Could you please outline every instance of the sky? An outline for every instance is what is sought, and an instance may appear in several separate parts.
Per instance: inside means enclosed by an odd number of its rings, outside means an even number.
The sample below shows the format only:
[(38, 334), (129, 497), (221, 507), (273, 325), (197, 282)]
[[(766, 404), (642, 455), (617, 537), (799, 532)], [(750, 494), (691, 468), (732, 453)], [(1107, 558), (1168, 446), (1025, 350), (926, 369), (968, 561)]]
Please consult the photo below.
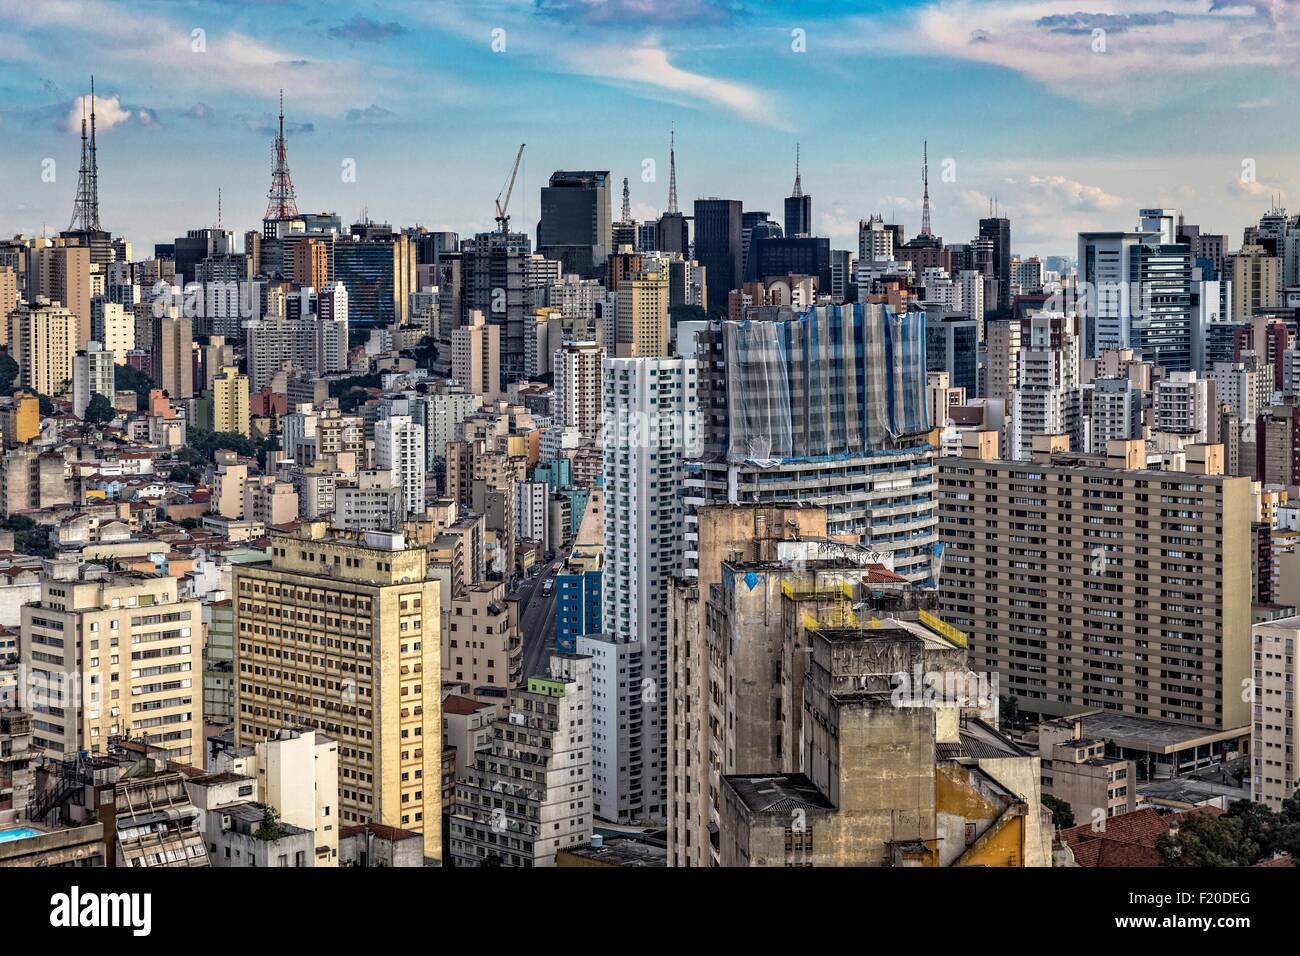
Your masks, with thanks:
[(510, 208), (514, 228), (534, 230), (540, 188), (554, 169), (609, 169), (617, 184), (628, 176), (635, 218), (648, 219), (667, 207), (669, 130), (675, 126), (680, 204), (705, 196), (736, 198), (779, 219), (794, 178), (796, 143), (816, 229), (838, 248), (856, 248), (856, 223), (875, 211), (915, 232), (920, 222), (922, 146), (928, 140), (933, 231), (949, 242), (969, 241), (993, 198), (1012, 221), (1013, 251), (1023, 255), (1073, 255), (1079, 230), (1134, 228), (1139, 207), (1167, 206), (1236, 244), (1278, 195), (1300, 212), (1299, 128), (1290, 108), (1300, 100), (1300, 0), (1063, 0), (927, 0), (764, 3), (753, 0), (389, 0), (325, 5), (309, 0), (0, 0), (0, 235), (57, 233), (70, 223), (77, 182), (81, 104), (95, 75), (102, 225), (135, 242), (137, 259), (185, 230), (217, 224), (239, 231), (259, 228), (270, 183), (278, 94), (284, 88), (288, 153), (300, 210), (457, 231), (465, 236), (492, 227), (494, 207), (520, 143), (528, 144)]

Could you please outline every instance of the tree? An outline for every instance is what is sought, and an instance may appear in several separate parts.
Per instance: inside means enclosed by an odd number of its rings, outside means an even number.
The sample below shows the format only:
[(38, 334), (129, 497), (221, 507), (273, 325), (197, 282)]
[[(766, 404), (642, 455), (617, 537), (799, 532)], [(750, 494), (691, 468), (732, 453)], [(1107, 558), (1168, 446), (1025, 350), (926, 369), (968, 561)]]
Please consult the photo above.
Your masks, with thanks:
[(54, 551), (49, 540), (49, 527), (37, 524), (31, 517), (16, 514), (9, 517), (0, 526), (14, 533), (14, 548), (16, 552), (23, 554), (38, 555), (44, 557), (53, 557)]
[(16, 381), (20, 371), (18, 363), (6, 352), (0, 356), (0, 395), (8, 396), (13, 393), (14, 382)]
[(1065, 829), (1076, 825), (1072, 807), (1069, 803), (1050, 795), (1045, 794), (1041, 797), (1043, 806), (1050, 810), (1054, 827), (1058, 829)]
[(274, 807), (267, 805), (263, 807), (264, 813), (263, 819), (259, 826), (252, 834), (254, 838), (267, 841), (274, 841), (282, 838), (288, 834), (281, 826), (278, 813)]
[(189, 464), (180, 464), (172, 468), (168, 475), (170, 481), (181, 483), (196, 484), (202, 481), (203, 477), (203, 473), (197, 468)]
[(137, 400), (137, 410), (143, 410), (147, 408), (149, 391), (157, 387), (149, 375), (128, 364), (116, 364), (114, 368), (114, 385), (117, 390), (127, 390), (135, 392)]
[(48, 396), (43, 394), (37, 393), (37, 397), (39, 401), (39, 413), (42, 418), (53, 416), (56, 412), (53, 400)]
[(87, 423), (100, 424), (111, 421), (116, 417), (117, 413), (111, 401), (104, 395), (97, 393), (91, 397), (83, 417)]
[(1180, 817), (1177, 831), (1160, 835), (1155, 844), (1167, 866), (1184, 867), (1219, 867), (1252, 866), (1263, 858), (1260, 846), (1246, 837), (1242, 818), (1231, 814), (1216, 817), (1207, 812), (1187, 812)]

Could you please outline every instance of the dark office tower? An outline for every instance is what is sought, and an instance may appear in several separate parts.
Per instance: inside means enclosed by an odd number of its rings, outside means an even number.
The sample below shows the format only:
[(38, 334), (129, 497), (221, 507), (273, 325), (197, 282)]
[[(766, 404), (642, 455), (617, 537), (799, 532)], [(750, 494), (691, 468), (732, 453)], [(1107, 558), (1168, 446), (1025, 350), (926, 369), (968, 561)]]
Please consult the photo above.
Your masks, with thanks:
[(177, 237), (173, 245), (176, 268), (177, 281), (187, 283), (197, 281), (199, 266), (210, 257), (232, 254), (235, 248), (234, 233), (223, 229), (208, 228), (188, 231), (185, 237)]
[(429, 231), (421, 229), (412, 234), (412, 238), (415, 243), (417, 265), (431, 265), (439, 263), (444, 253), (459, 253), (459, 238), (457, 233), (446, 231)]
[(659, 250), (658, 239), (659, 224), (657, 220), (649, 220), (636, 224), (636, 242), (635, 247), (637, 251), (650, 252)]
[(548, 259), (561, 262), (563, 272), (594, 278), (600, 274), (610, 250), (611, 234), (609, 171), (557, 171), (550, 176), (549, 184), (541, 189), (541, 216), (538, 228), (538, 252)]
[(254, 231), (245, 231), (244, 236), (244, 255), (249, 259), (252, 275), (256, 276), (261, 274), (262, 267), (261, 248), (262, 237), (261, 233)]
[(416, 268), (413, 244), (408, 236), (376, 232), (373, 224), (364, 224), (370, 228), (361, 231), (369, 238), (354, 234), (351, 238), (341, 239), (334, 244), (334, 279), (343, 283), (348, 295), (350, 326), (358, 328), (392, 327), (406, 324), (409, 314), (410, 293), (416, 290)]
[(668, 206), (666, 212), (658, 219), (655, 248), (659, 251), (669, 253), (678, 253), (689, 257), (690, 249), (689, 228), (686, 217), (679, 211), (677, 194), (675, 156), (675, 127), (670, 135), (670, 168)]
[(792, 238), (812, 234), (812, 212), (811, 207), (812, 197), (803, 193), (799, 164), (799, 148), (797, 144), (796, 151), (796, 173), (792, 195), (784, 200), (785, 236)]
[(504, 385), (524, 377), (524, 327), (526, 304), (525, 262), (533, 252), (527, 234), (497, 231), (482, 233), (462, 243), (461, 278), (462, 311), (460, 325), (469, 325), (474, 310), (482, 311), (488, 323), (500, 326), (500, 371)]
[(696, 200), (694, 206), (695, 238), (694, 257), (707, 271), (710, 294), (710, 313), (718, 318), (726, 315), (727, 293), (738, 288), (743, 280), (743, 222), (741, 201), (712, 198)]
[(781, 227), (771, 219), (766, 211), (745, 211), (742, 216), (742, 257), (743, 281), (756, 281), (759, 277), (756, 273), (756, 263), (753, 255), (754, 241), (763, 239), (782, 237)]
[(997, 282), (997, 306), (1000, 311), (1010, 309), (1011, 299), (1010, 253), (1011, 239), (1011, 227), (1009, 219), (995, 216), (979, 220), (979, 237), (991, 240), (993, 244), (993, 276)]
[(462, 276), (462, 253), (458, 251), (446, 251), (439, 254), (438, 260), (434, 266), (434, 279), (439, 291), (438, 305), (439, 331), (443, 337), (450, 337), (452, 331), (460, 326), (463, 307)]
[(805, 275), (817, 278), (817, 290), (819, 294), (831, 294), (832, 283), (830, 239), (803, 236), (796, 238), (786, 237), (756, 239), (751, 249), (751, 257), (754, 263), (755, 280), (763, 280), (791, 275)]

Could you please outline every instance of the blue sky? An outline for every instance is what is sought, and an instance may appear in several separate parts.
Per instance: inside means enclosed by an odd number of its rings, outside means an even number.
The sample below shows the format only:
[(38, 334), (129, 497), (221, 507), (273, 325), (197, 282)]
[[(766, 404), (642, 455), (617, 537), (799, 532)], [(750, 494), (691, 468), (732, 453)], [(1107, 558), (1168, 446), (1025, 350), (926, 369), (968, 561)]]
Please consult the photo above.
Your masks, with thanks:
[[(1300, 100), (1300, 0), (1124, 0), (757, 3), (744, 0), (399, 0), (329, 5), (289, 0), (0, 0), (0, 235), (67, 228), (76, 186), (80, 100), (94, 71), (98, 100), (102, 220), (146, 252), (153, 243), (215, 221), (219, 187), (228, 229), (256, 228), (266, 205), (277, 90), (285, 88), (290, 156), (300, 208), (452, 229), (467, 234), (492, 225), (492, 206), (520, 141), (529, 143), (511, 211), (517, 228), (536, 224), (537, 190), (555, 168), (608, 168), (618, 180), (628, 175), (637, 218), (651, 217), (666, 204), (668, 130), (677, 124), (679, 197), (726, 196), (778, 215), (792, 182), (796, 141), (818, 232), (850, 246), (858, 219), (876, 210), (915, 229), (919, 222), (921, 142), (929, 138), (934, 229), (949, 241), (966, 241), (993, 194), (1013, 221), (1013, 247), (1022, 254), (1072, 254), (1079, 229), (1131, 227), (1140, 206), (1169, 205), (1234, 242), (1280, 192), (1285, 203), (1300, 187), (1291, 105)], [(344, 161), (355, 161), (355, 182), (344, 182)], [(1256, 176), (1241, 179), (1248, 159)]]

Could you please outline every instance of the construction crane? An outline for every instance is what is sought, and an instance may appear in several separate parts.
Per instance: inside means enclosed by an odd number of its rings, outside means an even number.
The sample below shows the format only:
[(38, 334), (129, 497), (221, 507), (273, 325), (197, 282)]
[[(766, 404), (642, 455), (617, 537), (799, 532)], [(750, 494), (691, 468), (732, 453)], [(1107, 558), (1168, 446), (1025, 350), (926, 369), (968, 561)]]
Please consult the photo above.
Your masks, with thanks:
[(526, 144), (521, 144), (517, 153), (511, 173), (507, 182), (496, 198), (496, 219), (501, 235), (508, 232), (509, 217), (507, 211), (512, 191), (519, 169), (524, 149)]

